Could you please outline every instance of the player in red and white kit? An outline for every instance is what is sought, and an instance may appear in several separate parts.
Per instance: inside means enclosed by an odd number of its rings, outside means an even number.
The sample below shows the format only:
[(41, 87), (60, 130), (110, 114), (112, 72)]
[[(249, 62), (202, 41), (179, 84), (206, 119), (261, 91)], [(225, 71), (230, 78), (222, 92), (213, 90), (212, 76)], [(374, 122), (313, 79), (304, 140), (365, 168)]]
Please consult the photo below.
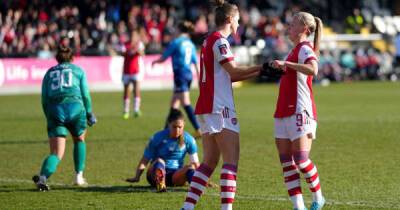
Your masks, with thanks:
[(124, 87), (123, 106), (124, 104), (123, 117), (124, 119), (128, 119), (130, 110), (130, 84), (133, 84), (134, 101), (133, 105), (134, 109), (134, 116), (137, 117), (141, 115), (140, 108), (141, 99), (140, 94), (140, 81), (139, 74), (140, 70), (144, 67), (143, 60), (144, 51), (145, 47), (143, 43), (140, 39), (138, 31), (134, 30), (131, 34), (131, 39), (125, 46), (124, 54), (124, 58), (123, 73), (122, 80)]
[(227, 39), (228, 36), (237, 32), (239, 17), (239, 11), (237, 6), (223, 1), (216, 1), (218, 5), (215, 11), (215, 22), (217, 27), (216, 31), (211, 33), (204, 42), (201, 50), (200, 59), (200, 79), (199, 84), (200, 94), (196, 105), (195, 112), (199, 120), (203, 143), (203, 161), (193, 176), (185, 202), (182, 209), (193, 209), (203, 192), (210, 177), (218, 163), (221, 155), (223, 160), (220, 179), (221, 199), (221, 209), (232, 209), (236, 190), (236, 176), (239, 157), (239, 123), (237, 118), (233, 99), (232, 82), (243, 80), (257, 76), (261, 70), (261, 66), (245, 67), (237, 67)]
[[(282, 165), (285, 183), (291, 200), (295, 209), (306, 209), (304, 204), (300, 182), (300, 170), (306, 180), (312, 193), (313, 201), (310, 210), (320, 210), (325, 203), (325, 199), (322, 195), (317, 168), (309, 158), (309, 154), (311, 149), (312, 141), (316, 136), (317, 119), (316, 108), (313, 95), (312, 84), (313, 76), (316, 76), (318, 72), (318, 63), (319, 45), (322, 28), (322, 23), (320, 19), (306, 12), (300, 12), (294, 15), (293, 19), (288, 28), (288, 36), (295, 46), (284, 61), (275, 60), (272, 67), (279, 68), (285, 72), (280, 81), (279, 94), (275, 114), (275, 133), (276, 143)], [(313, 45), (307, 41), (307, 38), (315, 32)]]

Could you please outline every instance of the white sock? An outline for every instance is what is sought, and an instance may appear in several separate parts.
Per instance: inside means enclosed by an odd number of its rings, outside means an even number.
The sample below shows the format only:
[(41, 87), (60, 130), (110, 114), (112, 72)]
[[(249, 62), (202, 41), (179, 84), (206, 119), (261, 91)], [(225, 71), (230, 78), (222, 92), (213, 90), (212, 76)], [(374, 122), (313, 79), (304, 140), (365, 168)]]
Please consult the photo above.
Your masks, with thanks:
[(312, 193), (313, 201), (318, 202), (322, 200), (323, 199), (322, 192), (323, 191), (319, 190), (317, 191)]
[(299, 194), (295, 195), (290, 197), (290, 198), (294, 206), (294, 208), (300, 209), (304, 209), (305, 207), (303, 198), (302, 194)]
[(76, 176), (78, 179), (82, 179), (83, 177), (83, 172), (81, 171), (77, 173), (76, 172)]
[(124, 113), (129, 113), (130, 100), (131, 99), (128, 98), (124, 99)]
[(140, 108), (141, 98), (139, 97), (135, 97), (134, 100), (134, 111), (137, 112), (141, 109)]
[(40, 176), (39, 177), (39, 181), (42, 183), (46, 183), (47, 179), (46, 176), (42, 175)]

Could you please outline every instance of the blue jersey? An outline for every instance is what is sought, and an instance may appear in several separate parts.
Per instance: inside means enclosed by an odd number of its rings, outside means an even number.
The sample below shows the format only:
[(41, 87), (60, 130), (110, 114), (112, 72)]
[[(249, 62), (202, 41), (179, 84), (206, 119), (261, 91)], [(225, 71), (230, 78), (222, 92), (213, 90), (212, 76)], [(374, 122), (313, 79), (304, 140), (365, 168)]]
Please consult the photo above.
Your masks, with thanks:
[(164, 52), (162, 56), (163, 59), (167, 59), (170, 55), (172, 57), (172, 61), (174, 76), (175, 79), (179, 78), (186, 79), (192, 79), (191, 64), (197, 64), (196, 48), (192, 42), (188, 37), (184, 36), (180, 36), (172, 41)]
[(144, 152), (144, 157), (149, 160), (154, 160), (160, 158), (164, 160), (166, 164), (166, 169), (178, 169), (183, 167), (184, 162), (184, 158), (186, 153), (191, 154), (197, 153), (197, 146), (195, 140), (191, 135), (184, 131), (184, 145), (179, 147), (179, 140), (175, 138), (170, 138), (169, 133), (169, 129), (165, 129), (158, 132), (150, 139), (148, 144)]

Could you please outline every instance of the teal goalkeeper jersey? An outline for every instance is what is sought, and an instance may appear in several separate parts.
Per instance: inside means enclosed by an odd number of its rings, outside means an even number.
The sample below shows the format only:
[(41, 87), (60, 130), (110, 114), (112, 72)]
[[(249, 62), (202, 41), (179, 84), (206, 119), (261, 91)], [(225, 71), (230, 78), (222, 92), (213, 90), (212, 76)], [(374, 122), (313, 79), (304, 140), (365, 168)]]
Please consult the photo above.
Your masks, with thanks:
[(46, 73), (43, 80), (42, 85), (42, 103), (43, 109), (47, 117), (47, 106), (50, 104), (62, 104), (66, 103), (81, 102), (85, 106), (86, 112), (91, 113), (92, 111), (91, 99), (85, 72), (79, 67), (73, 64), (69, 63), (61, 63), (49, 69)]

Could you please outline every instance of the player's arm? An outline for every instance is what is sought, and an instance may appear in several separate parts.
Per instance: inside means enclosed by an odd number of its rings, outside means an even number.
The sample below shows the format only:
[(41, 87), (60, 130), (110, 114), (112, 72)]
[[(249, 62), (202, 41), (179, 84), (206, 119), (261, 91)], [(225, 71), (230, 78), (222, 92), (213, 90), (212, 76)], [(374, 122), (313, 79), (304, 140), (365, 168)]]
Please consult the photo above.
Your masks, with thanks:
[(198, 168), (200, 165), (198, 154), (197, 145), (195, 139), (190, 135), (189, 135), (185, 137), (187, 142), (187, 153), (189, 156), (190, 166), (194, 168)]
[(252, 78), (258, 76), (260, 71), (262, 67), (260, 65), (249, 67), (238, 67), (234, 61), (230, 61), (223, 64), (222, 63), (222, 67), (229, 73), (232, 82), (240, 81)]
[(196, 72), (197, 78), (200, 79), (200, 70), (197, 64), (195, 63), (193, 64)]
[(152, 66), (159, 63), (163, 63), (167, 58), (166, 58), (162, 56), (152, 62)]
[(161, 63), (165, 61), (170, 56), (171, 56), (175, 48), (175, 46), (174, 42), (171, 42), (168, 46), (166, 50), (163, 53), (158, 59), (153, 61), (152, 64), (152, 66), (158, 63)]
[(299, 72), (304, 73), (302, 74), (317, 76), (318, 72), (318, 64), (316, 60), (311, 60), (304, 64), (296, 63), (287, 61), (275, 60), (274, 62), (274, 66), (283, 70), (287, 67)]
[(141, 42), (139, 42), (138, 47), (137, 53), (142, 56), (145, 55), (145, 47), (143, 43)]
[(41, 93), (41, 98), (42, 108), (45, 115), (46, 117), (47, 115), (47, 99), (48, 101), (47, 94), (47, 87), (46, 83), (47, 79), (47, 74), (45, 74), (45, 75), (42, 82)]
[(92, 104), (87, 81), (86, 74), (83, 72), (81, 79), (80, 86), (82, 98), (85, 108), (87, 113), (92, 113)]
[(131, 178), (126, 179), (127, 182), (139, 182), (140, 180), (140, 178), (142, 174), (146, 168), (149, 162), (149, 160), (145, 157), (143, 156), (139, 162), (137, 167), (136, 170), (135, 176)]
[(197, 168), (201, 165), (200, 164), (197, 152), (196, 153), (190, 154), (189, 153), (190, 166), (191, 166), (196, 169)]
[(213, 45), (213, 50), (215, 57), (219, 63), (230, 76), (232, 82), (240, 81), (252, 78), (258, 75), (262, 68), (259, 64), (259, 66), (245, 67), (238, 67), (234, 59), (234, 56), (230, 48), (229, 42), (225, 39), (220, 39)]
[(198, 79), (200, 79), (200, 70), (198, 66), (198, 61), (197, 57), (196, 48), (193, 46), (191, 61), (194, 66), (196, 73)]
[(97, 123), (97, 119), (94, 114), (92, 110), (92, 104), (87, 81), (85, 72), (81, 71), (83, 72), (80, 83), (80, 86), (82, 98), (86, 112), (87, 124), (90, 126), (92, 126)]
[(144, 151), (144, 153), (141, 159), (138, 164), (136, 169), (135, 176), (131, 178), (126, 179), (127, 182), (139, 182), (140, 180), (140, 178), (143, 172), (146, 168), (150, 160), (155, 159), (156, 155), (156, 151), (158, 147), (157, 135), (155, 135), (150, 138), (148, 143)]

